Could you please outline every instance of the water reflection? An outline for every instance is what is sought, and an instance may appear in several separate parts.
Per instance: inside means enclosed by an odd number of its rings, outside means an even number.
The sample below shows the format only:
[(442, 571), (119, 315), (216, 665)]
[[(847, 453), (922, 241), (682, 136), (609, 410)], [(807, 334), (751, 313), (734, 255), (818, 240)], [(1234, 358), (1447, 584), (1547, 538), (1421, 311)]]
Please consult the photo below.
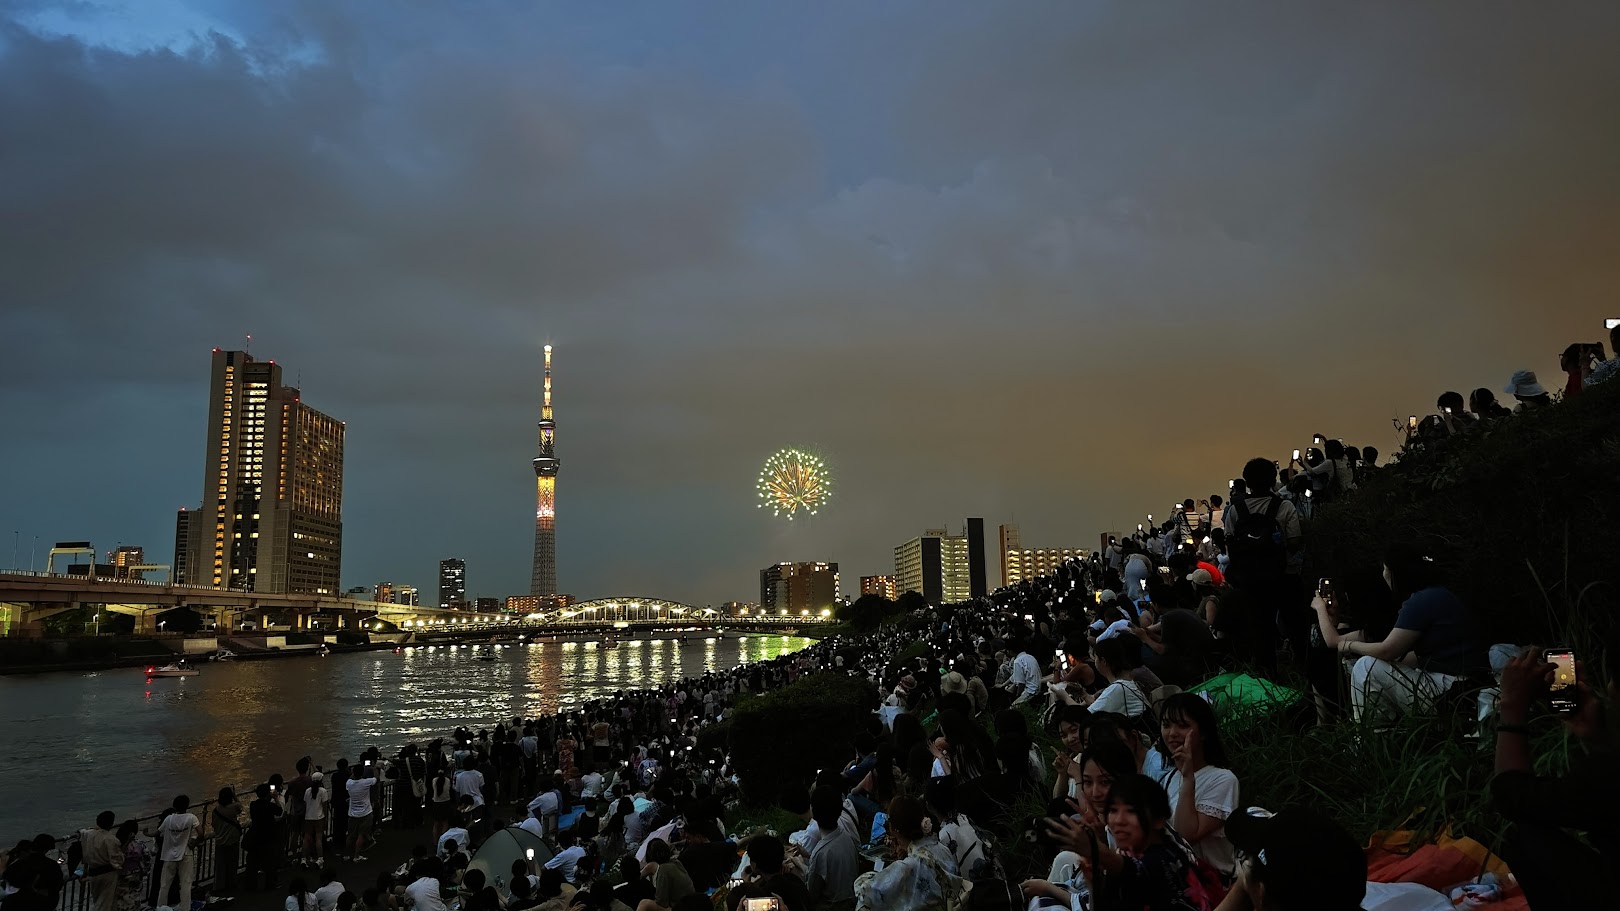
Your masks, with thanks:
[(587, 643), (537, 643), (501, 648), (492, 662), (474, 660), (475, 649), (438, 646), (317, 658), (210, 664), (199, 677), (146, 681), (140, 669), (0, 678), (0, 723), (11, 735), (0, 759), (0, 807), (5, 807), (2, 838), (18, 839), (42, 832), (64, 833), (91, 824), (97, 812), (111, 808), (121, 817), (153, 813), (182, 791), (196, 798), (212, 795), (222, 784), (245, 785), (278, 770), (289, 775), (296, 758), (309, 753), (325, 764), (374, 744), (390, 753), (403, 742), (441, 736), (457, 725), (493, 726), (499, 719), (553, 712), (619, 690), (651, 685), (706, 669), (723, 669), (805, 647), (808, 639), (753, 635), (743, 640), (640, 641), (609, 650)]

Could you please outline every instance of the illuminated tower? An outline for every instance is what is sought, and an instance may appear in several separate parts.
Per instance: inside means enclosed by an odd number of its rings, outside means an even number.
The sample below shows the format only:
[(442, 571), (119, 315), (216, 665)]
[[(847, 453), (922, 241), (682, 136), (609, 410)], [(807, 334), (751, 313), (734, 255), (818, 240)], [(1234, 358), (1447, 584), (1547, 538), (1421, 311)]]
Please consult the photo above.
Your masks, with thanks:
[(554, 425), (551, 401), (551, 360), (552, 346), (546, 344), (544, 351), (543, 405), (541, 418), (538, 424), (538, 454), (533, 460), (536, 482), (535, 539), (530, 594), (539, 597), (551, 597), (557, 594), (555, 547), (555, 484), (560, 464), (555, 454)]

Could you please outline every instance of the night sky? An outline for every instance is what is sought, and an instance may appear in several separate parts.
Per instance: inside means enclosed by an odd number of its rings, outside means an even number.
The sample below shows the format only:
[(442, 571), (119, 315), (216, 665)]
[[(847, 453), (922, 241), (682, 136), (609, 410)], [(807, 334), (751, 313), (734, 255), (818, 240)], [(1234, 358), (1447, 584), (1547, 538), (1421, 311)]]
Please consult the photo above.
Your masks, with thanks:
[[(1028, 546), (1084, 546), (1182, 498), (1219, 492), (1248, 456), (1283, 457), (1318, 431), (1392, 452), (1391, 418), (1430, 411), (1440, 391), (1503, 386), (1516, 368), (1561, 386), (1557, 355), (1569, 341), (1598, 341), (1620, 303), (1620, 4), (778, 3), (21, 2), (0, 1), (0, 531), (29, 540), (140, 544), (167, 562), (176, 508), (199, 502), (210, 348), (252, 343), (255, 356), (279, 361), (310, 404), (347, 422), (344, 586), (411, 582), (432, 598), (438, 558), (465, 557), (470, 596), (527, 592), (542, 344), (556, 345), (559, 586), (580, 597), (640, 594), (700, 603), (757, 599), (757, 569), (778, 560), (837, 560), (848, 592), (863, 574), (892, 571), (892, 547), (930, 526), (1018, 521)], [(790, 444), (816, 449), (836, 472), (835, 502), (812, 522), (788, 524), (755, 507), (754, 476), (771, 451)]]

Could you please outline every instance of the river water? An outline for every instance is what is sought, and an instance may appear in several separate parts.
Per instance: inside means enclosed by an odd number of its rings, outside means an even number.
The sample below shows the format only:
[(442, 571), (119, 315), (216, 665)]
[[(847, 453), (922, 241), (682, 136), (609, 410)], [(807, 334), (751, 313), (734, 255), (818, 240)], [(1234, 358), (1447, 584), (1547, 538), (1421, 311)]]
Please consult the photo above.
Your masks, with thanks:
[(154, 814), (183, 792), (196, 801), (213, 797), (222, 785), (242, 787), (278, 771), (290, 779), (296, 758), (308, 754), (326, 766), (374, 745), (390, 755), (405, 743), (445, 735), (457, 725), (493, 727), (502, 718), (538, 716), (622, 689), (650, 686), (803, 649), (811, 640), (781, 636), (749, 636), (743, 639), (631, 640), (610, 651), (584, 641), (501, 647), (494, 662), (473, 660), (474, 648), (416, 647), (398, 654), (386, 651), (205, 664), (197, 677), (147, 681), (143, 668), (0, 678), (0, 843), (10, 844), (42, 832), (63, 835), (92, 824), (99, 811), (111, 809), (121, 818)]

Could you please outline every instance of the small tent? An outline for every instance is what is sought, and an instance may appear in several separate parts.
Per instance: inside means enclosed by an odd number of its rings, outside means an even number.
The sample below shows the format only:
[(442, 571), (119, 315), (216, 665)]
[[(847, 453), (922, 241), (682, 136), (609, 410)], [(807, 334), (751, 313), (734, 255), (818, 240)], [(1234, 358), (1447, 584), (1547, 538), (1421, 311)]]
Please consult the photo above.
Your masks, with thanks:
[(496, 832), (478, 848), (469, 865), (469, 869), (479, 869), (483, 871), (489, 884), (494, 885), (498, 877), (503, 883), (509, 878), (513, 861), (526, 858), (528, 849), (534, 851), (533, 859), (536, 864), (542, 865), (553, 857), (554, 853), (542, 839), (527, 830), (513, 825)]

